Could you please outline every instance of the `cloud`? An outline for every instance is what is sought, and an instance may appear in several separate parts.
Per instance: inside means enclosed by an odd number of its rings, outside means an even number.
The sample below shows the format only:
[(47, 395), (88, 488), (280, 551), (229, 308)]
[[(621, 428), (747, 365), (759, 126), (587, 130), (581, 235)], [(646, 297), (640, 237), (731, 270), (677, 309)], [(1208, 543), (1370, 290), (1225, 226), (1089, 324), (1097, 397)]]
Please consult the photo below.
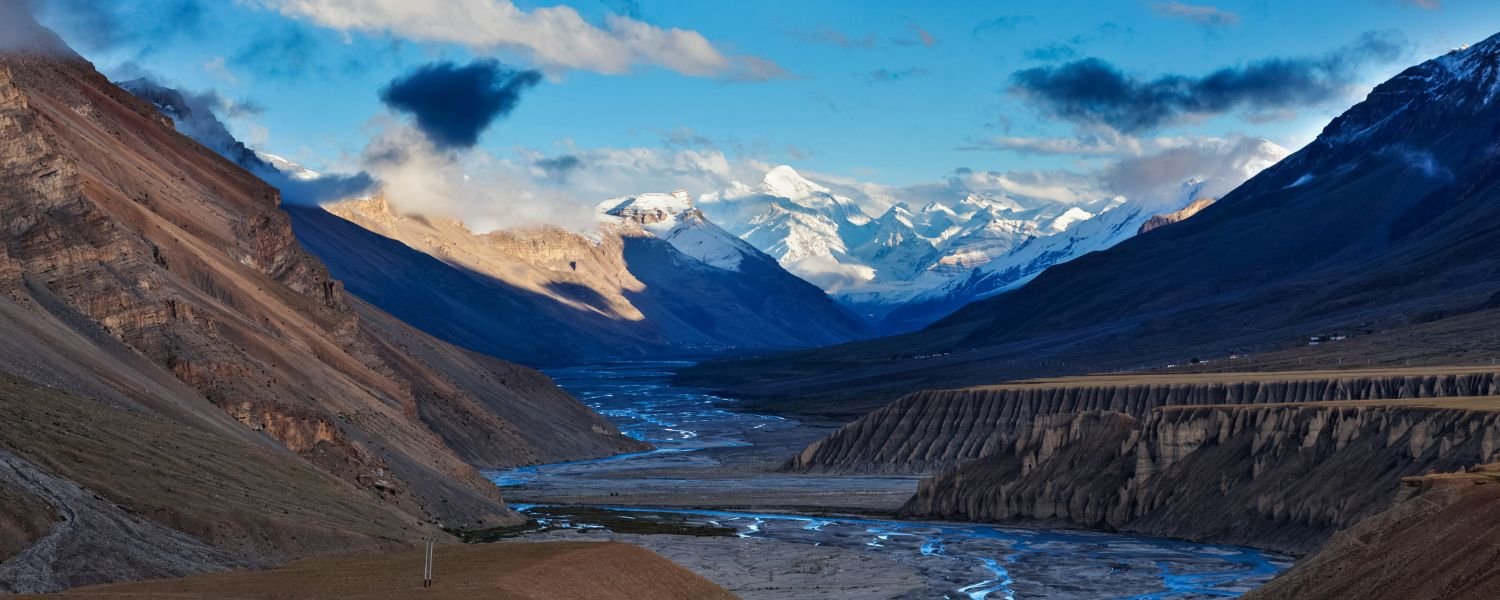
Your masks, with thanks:
[(550, 156), (531, 150), (520, 150), (520, 161), (499, 157), (479, 149), (458, 153), (445, 151), (433, 145), (420, 131), (400, 123), (383, 123), (381, 131), (363, 155), (363, 166), (381, 181), (386, 198), (401, 212), (458, 219), (477, 232), (545, 224), (591, 233), (598, 223), (595, 206), (605, 199), (638, 192), (669, 190), (685, 187), (698, 193), (722, 188), (742, 178), (763, 176), (768, 166), (750, 159), (730, 160), (718, 149), (603, 148), (570, 150)]
[(1159, 136), (1146, 138), (1124, 135), (1106, 126), (1081, 129), (1076, 136), (1058, 138), (1005, 136), (990, 138), (960, 148), (967, 150), (1003, 150), (1025, 155), (1042, 156), (1054, 155), (1088, 157), (1114, 157), (1137, 156), (1183, 146), (1191, 143), (1192, 138)]
[(1049, 62), (1074, 59), (1078, 57), (1079, 53), (1072, 45), (1059, 43), (1055, 43), (1030, 49), (1024, 52), (1025, 59)]
[(862, 36), (855, 37), (833, 28), (825, 27), (813, 31), (799, 32), (792, 34), (798, 39), (808, 43), (829, 45), (846, 49), (852, 49), (859, 48), (864, 49), (873, 48), (879, 45), (879, 37), (872, 33), (868, 33)]
[(576, 156), (569, 154), (554, 157), (537, 159), (532, 163), (535, 167), (541, 170), (548, 179), (559, 181), (565, 181), (571, 173), (583, 166), (582, 160)]
[(1039, 67), (1016, 72), (1012, 78), (1012, 91), (1052, 115), (1082, 124), (1104, 124), (1126, 133), (1148, 131), (1195, 118), (1215, 116), (1236, 111), (1260, 114), (1316, 105), (1347, 96), (1365, 65), (1396, 60), (1408, 47), (1399, 33), (1369, 32), (1352, 44), (1319, 57), (1266, 59), (1242, 66), (1223, 68), (1203, 76), (1166, 75), (1147, 80), (1128, 75), (1113, 65), (1098, 58), (1088, 58), (1053, 67)]
[(1443, 182), (1452, 182), (1456, 176), (1451, 170), (1441, 163), (1437, 157), (1429, 151), (1404, 144), (1395, 144), (1377, 151), (1379, 155), (1399, 161), (1420, 172), (1428, 178)]
[(404, 0), (259, 0), (260, 4), (288, 16), (308, 20), (322, 26), (345, 32), (387, 33), (417, 41), (461, 44), (477, 52), (519, 51), (547, 68), (583, 70), (606, 74), (623, 74), (642, 66), (659, 66), (688, 76), (764, 75), (775, 72), (764, 64), (771, 61), (742, 56), (727, 56), (701, 34), (690, 30), (657, 27), (628, 16), (609, 14), (601, 26), (588, 22), (573, 7), (557, 6), (522, 9), (509, 0), (451, 0), (442, 4)]
[(122, 88), (154, 105), (163, 113), (172, 118), (178, 131), (246, 169), (281, 191), (283, 201), (291, 204), (312, 205), (364, 195), (375, 188), (375, 181), (369, 174), (361, 172), (350, 175), (327, 175), (308, 172), (295, 173), (284, 171), (269, 162), (261, 155), (234, 137), (221, 120), (221, 116), (241, 116), (259, 113), (260, 107), (254, 103), (231, 101), (214, 92), (184, 92), (161, 84), (150, 78), (140, 78), (119, 83)]
[(1020, 26), (1035, 23), (1037, 19), (1028, 15), (1006, 15), (983, 20), (974, 27), (973, 32), (975, 36), (996, 34), (1013, 30)]
[(1441, 10), (1443, 7), (1442, 0), (1397, 0), (1398, 3), (1407, 6), (1419, 8), (1427, 10)]
[(1160, 16), (1183, 19), (1208, 27), (1219, 27), (1236, 25), (1240, 23), (1241, 17), (1236, 13), (1228, 11), (1209, 5), (1195, 5), (1174, 1), (1158, 1), (1151, 5), (1152, 10)]
[(773, 61), (751, 56), (744, 56), (739, 59), (735, 67), (724, 75), (724, 79), (731, 82), (757, 82), (798, 78)]
[(908, 23), (908, 29), (914, 37), (908, 38), (896, 38), (892, 40), (893, 43), (904, 46), (911, 46), (920, 45), (927, 48), (931, 48), (937, 45), (939, 41), (937, 37), (916, 23)]
[(1101, 188), (1131, 198), (1148, 202), (1173, 200), (1185, 182), (1195, 181), (1195, 196), (1221, 197), (1261, 171), (1286, 157), (1290, 151), (1263, 139), (1241, 136), (1225, 138), (1209, 137), (1192, 139), (1185, 143), (1153, 154), (1123, 159), (1103, 169), (1098, 175)]
[[(76, 47), (93, 52), (126, 49), (135, 49), (137, 57), (153, 54), (179, 39), (198, 35), (206, 29), (204, 8), (199, 0), (161, 0), (149, 3), (90, 0), (30, 0), (39, 21), (56, 31)], [(21, 3), (29, 0), (6, 0)]]
[(418, 128), (441, 150), (466, 149), (474, 146), (482, 132), (498, 119), (508, 115), (518, 105), (521, 94), (541, 81), (543, 74), (534, 70), (516, 70), (492, 60), (479, 60), (463, 66), (448, 62), (438, 62), (419, 67), (393, 81), (380, 92), (381, 100), (392, 109), (413, 115)]
[(642, 13), (640, 3), (636, 0), (600, 0), (603, 4), (615, 13), (635, 19), (641, 19)]
[(233, 85), (238, 84), (240, 80), (229, 70), (225, 57), (219, 56), (203, 63), (202, 67), (206, 73)]
[(300, 26), (261, 30), (248, 36), (248, 41), (237, 50), (228, 60), (229, 65), (263, 76), (277, 78), (293, 78), (305, 75), (316, 68), (316, 59), (320, 52), (320, 43)]
[(911, 67), (902, 69), (892, 69), (882, 68), (869, 72), (866, 76), (870, 81), (880, 83), (892, 83), (914, 78), (924, 77), (929, 74), (929, 70), (918, 67)]
[[(592, 231), (598, 222), (593, 209), (601, 200), (635, 193), (687, 188), (711, 215), (743, 222), (764, 209), (765, 199), (751, 192), (774, 165), (753, 157), (730, 158), (716, 148), (572, 148), (550, 155), (522, 148), (519, 161), (499, 158), (480, 150), (454, 154), (437, 149), (417, 129), (401, 124), (390, 124), (366, 152), (364, 167), (383, 181), (387, 198), (402, 212), (459, 219), (477, 231), (550, 224), (583, 232)], [(1023, 198), (1067, 204), (1082, 204), (1123, 195), (1151, 211), (1180, 200), (1187, 180), (1199, 194), (1221, 195), (1285, 155), (1287, 151), (1262, 140), (1237, 136), (1142, 142), (1141, 154), (1126, 156), (1087, 171), (1057, 170), (981, 170), (962, 168), (927, 183), (908, 186), (888, 186), (859, 178), (803, 171), (803, 175), (854, 201), (866, 214), (879, 215), (897, 201), (919, 204), (936, 201), (952, 204), (970, 195)]]

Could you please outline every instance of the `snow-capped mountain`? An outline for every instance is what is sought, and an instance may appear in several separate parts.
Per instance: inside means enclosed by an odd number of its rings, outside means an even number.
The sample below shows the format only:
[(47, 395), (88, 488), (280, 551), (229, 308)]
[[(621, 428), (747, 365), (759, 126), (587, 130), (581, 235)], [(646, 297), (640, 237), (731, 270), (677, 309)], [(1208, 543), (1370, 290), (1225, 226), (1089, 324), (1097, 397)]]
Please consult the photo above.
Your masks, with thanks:
[(600, 213), (608, 222), (627, 227), (632, 223), (651, 235), (670, 244), (681, 253), (712, 267), (737, 272), (747, 257), (754, 257), (761, 254), (755, 247), (722, 229), (710, 221), (693, 205), (690, 194), (684, 189), (669, 194), (652, 193), (608, 200), (599, 205)]
[[(989, 195), (968, 194), (951, 203), (931, 202), (919, 207), (898, 201), (876, 217), (866, 213), (858, 203), (800, 175), (790, 166), (772, 168), (758, 186), (739, 184), (701, 197), (701, 209), (737, 236), (777, 259), (786, 269), (817, 285), (889, 333), (919, 328), (970, 302), (1017, 287), (1052, 265), (1111, 246), (1136, 234), (1143, 224), (1157, 214), (1179, 211), (1201, 197), (1204, 181), (1188, 181), (1173, 197), (1133, 200), (1113, 195), (1076, 203), (1003, 194)], [(1247, 178), (1286, 154), (1286, 150), (1264, 141), (1262, 161), (1243, 165)]]

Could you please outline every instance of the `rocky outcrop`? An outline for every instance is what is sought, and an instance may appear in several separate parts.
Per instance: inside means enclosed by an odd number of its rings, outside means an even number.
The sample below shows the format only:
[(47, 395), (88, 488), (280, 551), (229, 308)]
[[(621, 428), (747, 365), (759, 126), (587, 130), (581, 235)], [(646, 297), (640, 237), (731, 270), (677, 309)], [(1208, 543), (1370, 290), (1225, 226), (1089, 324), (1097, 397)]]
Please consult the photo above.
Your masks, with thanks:
[(797, 472), (877, 473), (930, 473), (1014, 447), (1050, 416), (1099, 411), (1119, 413), (1134, 418), (1144, 418), (1156, 407), (1172, 406), (1427, 398), (1500, 395), (1500, 371), (1489, 369), (1453, 369), (1161, 376), (1084, 377), (965, 389), (916, 392), (873, 412), (807, 447), (782, 467)]
[(207, 571), (272, 565), (295, 556), (335, 551), (366, 552), (394, 549), (441, 532), (394, 502), (370, 496), (284, 449), (269, 448), (161, 418), (143, 415), (0, 375), (0, 463), (0, 592), (41, 592), (115, 580), (177, 576)]
[(1401, 482), (1397, 500), (1390, 508), (1335, 535), (1317, 553), (1298, 562), (1291, 570), (1243, 597), (1247, 600), (1273, 600), (1292, 597), (1301, 600), (1332, 600), (1348, 598), (1375, 600), (1405, 600), (1413, 598), (1441, 598), (1447, 600), (1489, 600), (1500, 596), (1500, 551), (1500, 527), (1500, 466), (1489, 465), (1466, 472), (1411, 477)]
[(1206, 197), (1195, 200), (1187, 206), (1175, 212), (1154, 215), (1138, 228), (1137, 235), (1141, 235), (1156, 229), (1186, 220), (1215, 203), (1215, 198)]
[(925, 480), (902, 512), (912, 516), (985, 521), (1041, 521), (1159, 536), (1255, 546), (1293, 553), (1307, 553), (1332, 534), (1388, 507), (1403, 476), (1457, 470), (1494, 460), (1500, 447), (1500, 413), (1391, 403), (1314, 403), (1304, 404), (1158, 408), (1139, 420), (1117, 412), (1089, 412), (1040, 418), (1008, 447)]

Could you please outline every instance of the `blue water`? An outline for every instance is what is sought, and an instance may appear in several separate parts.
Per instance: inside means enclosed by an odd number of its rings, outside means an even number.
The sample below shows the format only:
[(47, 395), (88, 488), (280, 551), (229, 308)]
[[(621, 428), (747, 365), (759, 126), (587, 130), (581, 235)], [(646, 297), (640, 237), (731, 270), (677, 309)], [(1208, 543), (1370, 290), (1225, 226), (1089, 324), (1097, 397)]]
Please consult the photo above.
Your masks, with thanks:
[[(1247, 548), (1208, 545), (1102, 533), (1026, 529), (962, 523), (928, 522), (735, 511), (629, 507), (604, 507), (627, 512), (667, 514), (736, 530), (738, 537), (846, 548), (880, 554), (944, 580), (942, 597), (975, 600), (1060, 597), (1075, 598), (1189, 599), (1235, 597), (1265, 582), (1290, 565), (1289, 559)], [(575, 368), (550, 372), (560, 385), (612, 421), (628, 435), (657, 445), (656, 451), (589, 461), (536, 466), (489, 474), (498, 485), (519, 485), (550, 477), (580, 477), (604, 470), (627, 469), (646, 458), (658, 469), (663, 455), (672, 460), (688, 457), (700, 449), (746, 446), (744, 434), (755, 428), (796, 426), (795, 422), (776, 417), (735, 412), (732, 401), (669, 385), (670, 372), (684, 363), (633, 363)], [(513, 505), (524, 513), (534, 506)], [(568, 523), (572, 527), (592, 527), (587, 523)], [(822, 486), (838, 480), (824, 478)]]

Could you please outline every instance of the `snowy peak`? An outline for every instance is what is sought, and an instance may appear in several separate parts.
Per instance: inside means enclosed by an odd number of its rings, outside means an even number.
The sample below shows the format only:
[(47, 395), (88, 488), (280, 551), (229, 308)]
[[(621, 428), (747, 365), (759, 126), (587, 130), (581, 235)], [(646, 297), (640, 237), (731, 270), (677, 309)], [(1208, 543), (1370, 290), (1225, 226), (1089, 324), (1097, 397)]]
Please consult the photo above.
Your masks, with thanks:
[(793, 200), (804, 200), (819, 195), (832, 195), (830, 190), (803, 177), (791, 167), (786, 165), (781, 165), (770, 170), (764, 177), (762, 188), (765, 193)]
[(599, 205), (600, 212), (606, 215), (636, 222), (642, 225), (652, 225), (677, 218), (685, 213), (696, 210), (689, 192), (683, 188), (669, 194), (659, 193), (649, 193), (607, 200)]
[(738, 271), (745, 258), (759, 253), (755, 248), (714, 224), (696, 207), (689, 192), (683, 188), (670, 193), (649, 193), (607, 200), (599, 205), (600, 212), (607, 217), (617, 219), (619, 223), (639, 227), (641, 233), (667, 242), (684, 255), (699, 262), (718, 269)]

